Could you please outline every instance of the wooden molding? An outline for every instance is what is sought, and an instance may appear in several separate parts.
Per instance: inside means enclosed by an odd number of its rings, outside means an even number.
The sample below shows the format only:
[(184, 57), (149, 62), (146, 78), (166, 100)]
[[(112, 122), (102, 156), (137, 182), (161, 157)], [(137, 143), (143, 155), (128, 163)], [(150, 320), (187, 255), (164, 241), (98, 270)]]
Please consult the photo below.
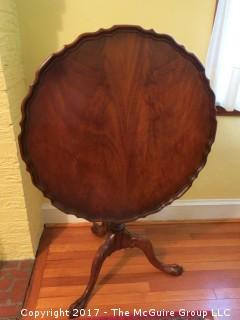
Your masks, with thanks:
[(216, 106), (216, 115), (219, 116), (240, 116), (240, 111), (236, 110), (231, 111), (227, 111), (227, 110), (220, 106)]

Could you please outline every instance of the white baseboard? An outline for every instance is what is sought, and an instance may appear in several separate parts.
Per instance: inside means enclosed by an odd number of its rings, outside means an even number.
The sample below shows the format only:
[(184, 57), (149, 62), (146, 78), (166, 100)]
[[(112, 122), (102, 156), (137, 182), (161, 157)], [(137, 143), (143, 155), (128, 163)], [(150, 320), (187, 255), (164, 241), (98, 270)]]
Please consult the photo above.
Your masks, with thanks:
[[(240, 199), (200, 199), (196, 200), (177, 200), (170, 205), (166, 207), (161, 211), (157, 213), (148, 216), (143, 220), (152, 221), (168, 221), (199, 220), (227, 220), (240, 219)], [(50, 224), (53, 223), (78, 223), (86, 220), (78, 218), (73, 215), (65, 214), (48, 203), (44, 203), (42, 206), (42, 210), (44, 218), (44, 223)]]

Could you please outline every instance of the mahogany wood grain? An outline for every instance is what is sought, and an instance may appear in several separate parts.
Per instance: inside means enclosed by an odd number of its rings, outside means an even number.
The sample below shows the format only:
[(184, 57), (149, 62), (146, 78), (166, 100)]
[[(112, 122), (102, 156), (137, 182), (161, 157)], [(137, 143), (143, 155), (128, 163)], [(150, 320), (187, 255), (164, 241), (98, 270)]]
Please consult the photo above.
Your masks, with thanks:
[(110, 29), (82, 35), (72, 44), (53, 56), (45, 63), (37, 74), (36, 79), (22, 106), (23, 115), (19, 140), (21, 152), (34, 183), (54, 205), (65, 212), (94, 221), (126, 222), (153, 213), (182, 195), (190, 186), (204, 165), (215, 136), (216, 126), (214, 95), (205, 76), (203, 67), (196, 57), (189, 53), (169, 36), (160, 34), (134, 26), (117, 26)]

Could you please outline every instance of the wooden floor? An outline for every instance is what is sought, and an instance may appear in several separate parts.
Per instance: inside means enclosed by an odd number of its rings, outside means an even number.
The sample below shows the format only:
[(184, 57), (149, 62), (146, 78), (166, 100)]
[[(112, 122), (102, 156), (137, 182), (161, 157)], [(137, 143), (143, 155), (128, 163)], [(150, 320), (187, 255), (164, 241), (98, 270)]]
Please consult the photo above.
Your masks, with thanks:
[[(142, 252), (137, 249), (122, 250), (114, 254), (105, 261), (95, 292), (88, 306), (89, 309), (99, 308), (102, 315), (105, 311), (111, 314), (110, 308), (119, 308), (130, 311), (136, 308), (147, 309), (151, 308), (177, 310), (181, 308), (192, 310), (206, 309), (210, 310), (219, 308), (221, 313), (224, 308), (230, 308), (231, 317), (219, 317), (219, 319), (240, 320), (240, 223), (202, 223), (156, 224), (143, 223), (129, 225), (130, 230), (144, 234), (152, 240), (158, 256), (164, 262), (181, 264), (185, 270), (184, 275), (177, 277), (167, 275), (155, 269), (146, 259)], [(43, 310), (58, 309), (66, 309), (83, 291), (88, 280), (91, 264), (96, 250), (104, 240), (92, 234), (88, 225), (84, 226), (52, 227), (46, 229), (42, 239), (35, 267), (31, 285), (25, 305), (29, 310), (39, 309)]]

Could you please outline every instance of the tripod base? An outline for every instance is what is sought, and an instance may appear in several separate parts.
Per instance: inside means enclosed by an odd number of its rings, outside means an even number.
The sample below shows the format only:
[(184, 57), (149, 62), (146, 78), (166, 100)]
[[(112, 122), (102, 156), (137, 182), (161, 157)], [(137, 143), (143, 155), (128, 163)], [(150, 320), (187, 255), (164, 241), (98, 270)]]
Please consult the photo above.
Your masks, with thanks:
[(94, 223), (92, 227), (93, 233), (99, 236), (103, 236), (106, 232), (108, 234), (105, 241), (102, 246), (98, 249), (97, 253), (93, 261), (90, 278), (87, 286), (82, 296), (78, 299), (70, 306), (69, 311), (69, 319), (75, 318), (76, 310), (84, 309), (88, 302), (95, 285), (103, 263), (105, 259), (115, 251), (126, 248), (133, 248), (135, 247), (141, 249), (151, 264), (158, 269), (164, 272), (174, 276), (178, 276), (183, 273), (183, 269), (181, 266), (174, 264), (165, 264), (161, 262), (157, 259), (152, 246), (151, 242), (145, 237), (137, 234), (131, 233), (126, 229), (124, 224), (110, 224), (102, 223), (101, 225)]

